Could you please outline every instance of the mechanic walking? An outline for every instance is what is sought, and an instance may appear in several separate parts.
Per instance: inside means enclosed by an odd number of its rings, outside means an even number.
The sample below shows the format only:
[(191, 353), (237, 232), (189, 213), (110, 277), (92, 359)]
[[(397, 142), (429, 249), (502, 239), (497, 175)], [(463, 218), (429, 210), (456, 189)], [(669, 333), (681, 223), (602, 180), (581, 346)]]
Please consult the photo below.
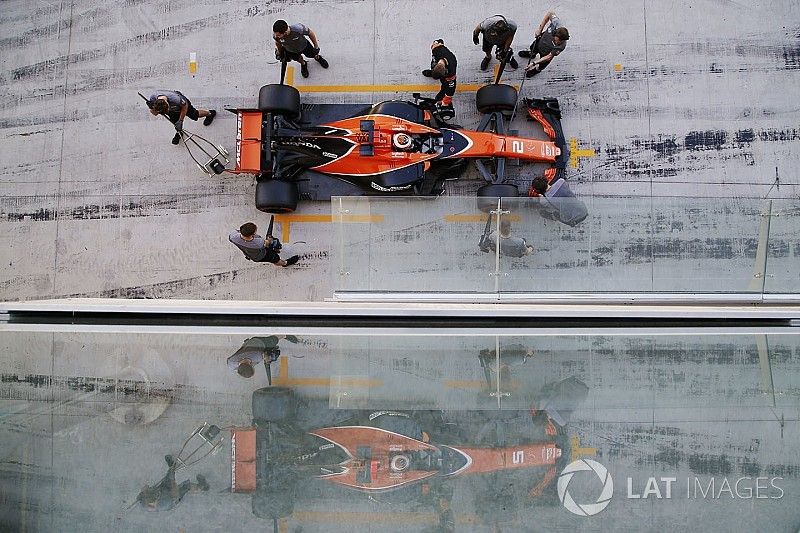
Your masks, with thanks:
[(178, 91), (169, 91), (163, 90), (154, 92), (147, 101), (148, 106), (151, 114), (156, 116), (163, 113), (175, 126), (176, 133), (172, 140), (172, 144), (176, 145), (179, 144), (184, 120), (187, 117), (195, 121), (204, 116), (203, 125), (208, 126), (212, 123), (216, 114), (216, 110), (196, 109), (191, 103), (191, 101)]
[(422, 71), (423, 76), (429, 77), (440, 80), (441, 88), (435, 97), (438, 109), (443, 118), (453, 118), (455, 115), (452, 102), (452, 98), (455, 93), (456, 87), (456, 74), (457, 60), (455, 56), (444, 44), (444, 39), (436, 39), (431, 45), (432, 58), (431, 61), (431, 68)]
[(326, 70), (329, 66), (328, 61), (320, 55), (320, 48), (316, 34), (308, 27), (300, 23), (290, 25), (284, 20), (277, 20), (273, 25), (273, 35), (275, 42), (275, 53), (276, 59), (281, 60), (285, 57), (287, 61), (298, 61), (301, 65), (301, 73), (304, 78), (309, 78), (308, 62), (302, 56), (315, 59)]
[[(566, 41), (569, 40), (569, 33), (567, 29), (561, 25), (560, 21), (553, 11), (548, 11), (534, 34), (534, 40), (529, 50), (522, 50), (517, 54), (522, 58), (531, 58), (530, 64), (526, 67), (526, 77), (530, 78), (542, 71), (549, 65), (553, 58), (563, 52), (566, 46)], [(543, 30), (547, 25), (547, 31)]]
[[(497, 47), (496, 54), (497, 60), (502, 60), (503, 56), (511, 49), (511, 46), (517, 27), (516, 23), (507, 19), (502, 15), (494, 15), (481, 22), (473, 31), (473, 41), (475, 45), (480, 45), (479, 36), (483, 34), (483, 42), (482, 46), (485, 56), (480, 65), (481, 71), (487, 71), (491, 59), (491, 54), (494, 47)], [(513, 69), (519, 68), (518, 61), (512, 56), (508, 64)]]
[(229, 241), (239, 248), (248, 260), (256, 262), (266, 262), (275, 264), (277, 266), (285, 267), (290, 266), (298, 262), (299, 256), (295, 255), (286, 260), (280, 259), (279, 254), (282, 248), (279, 240), (274, 238), (272, 235), (268, 235), (264, 238), (256, 234), (257, 226), (253, 223), (249, 222), (242, 225), (239, 230), (232, 231), (229, 235)]

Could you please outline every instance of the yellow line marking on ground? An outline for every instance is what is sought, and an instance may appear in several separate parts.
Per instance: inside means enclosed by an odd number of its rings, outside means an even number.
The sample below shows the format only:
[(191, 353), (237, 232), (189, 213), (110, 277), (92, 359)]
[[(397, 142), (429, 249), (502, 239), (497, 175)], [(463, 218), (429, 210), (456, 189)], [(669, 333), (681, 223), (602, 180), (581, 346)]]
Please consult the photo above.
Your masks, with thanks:
[[(273, 385), (278, 386), (312, 386), (325, 387), (330, 386), (331, 378), (289, 378), (288, 358), (283, 358), (279, 360), (280, 376), (273, 378)], [(382, 386), (382, 381), (375, 379), (367, 379), (347, 377), (343, 377), (338, 380), (337, 384), (344, 386), (353, 387), (376, 388)]]
[[(288, 65), (286, 74), (285, 83), (296, 87), (300, 92), (311, 93), (336, 93), (341, 92), (345, 93), (372, 92), (434, 92), (438, 90), (439, 86), (432, 84), (383, 84), (361, 85), (294, 85), (294, 68)], [(472, 84), (466, 83), (456, 85), (456, 92), (474, 92), (488, 84), (482, 83)], [(498, 65), (495, 65), (495, 79), (497, 73)], [(519, 86), (513, 85), (516, 89)]]
[(577, 149), (578, 142), (576, 138), (572, 138), (569, 140), (570, 152), (570, 166), (577, 169), (580, 156), (581, 157), (595, 157), (596, 153), (594, 149)]
[[(302, 522), (302, 521), (345, 524), (350, 523), (384, 523), (408, 525), (430, 525), (439, 523), (439, 516), (432, 512), (386, 512), (366, 511), (362, 512), (354, 511), (297, 511), (292, 514), (292, 519)], [(479, 524), (480, 520), (477, 515), (460, 512), (456, 514), (456, 522), (462, 524)]]
[(614, 70), (617, 72), (621, 72), (622, 70), (622, 65), (618, 63), (616, 64), (614, 64)]
[(365, 223), (379, 223), (384, 221), (384, 216), (380, 215), (337, 215), (335, 221), (333, 215), (324, 215), (320, 214), (316, 215), (290, 214), (286, 215), (275, 215), (275, 221), (281, 223), (282, 232), (281, 237), (282, 242), (288, 242), (290, 235), (290, 227), (292, 223), (308, 222), (311, 223), (330, 223), (334, 222)]
[(587, 456), (597, 456), (597, 449), (592, 447), (580, 447), (580, 440), (578, 436), (571, 436), (571, 462), (579, 458)]
[[(448, 222), (458, 223), (473, 222), (487, 222), (487, 214), (451, 214), (449, 215), (445, 215), (445, 221)], [(521, 215), (504, 215), (502, 219), (507, 219), (514, 222), (518, 222), (522, 220)]]
[[(442, 385), (446, 388), (453, 388), (478, 389), (487, 387), (486, 381), (478, 380), (443, 380)], [(520, 386), (520, 382), (516, 380), (513, 380), (509, 383), (505, 383), (501, 386), (506, 389), (517, 390)]]

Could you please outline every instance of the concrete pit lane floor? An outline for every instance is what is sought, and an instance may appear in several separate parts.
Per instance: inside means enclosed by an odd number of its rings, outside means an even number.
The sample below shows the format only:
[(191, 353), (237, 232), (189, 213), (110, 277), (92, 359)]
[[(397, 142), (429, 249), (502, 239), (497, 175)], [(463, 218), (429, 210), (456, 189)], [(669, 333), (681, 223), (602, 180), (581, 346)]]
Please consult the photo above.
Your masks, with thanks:
[[(168, 143), (174, 133), (166, 121), (150, 116), (136, 93), (162, 88), (182, 90), (197, 107), (255, 107), (259, 86), (279, 80), (269, 32), (274, 19), (304, 22), (316, 32), (331, 68), (324, 70), (312, 61), (310, 78), (303, 80), (295, 63), (289, 75), (307, 103), (356, 103), (408, 97), (414, 89), (433, 94), (438, 86), (418, 73), (429, 64), (429, 42), (442, 37), (459, 59), (458, 121), (468, 127), (478, 123), (473, 88), (490, 81), (492, 74), (478, 71), (481, 53), (470, 41), (470, 32), (482, 17), (501, 11), (520, 25), (513, 47), (527, 47), (543, 13), (506, 0), (487, 8), (480, 2), (440, 3), (413, 1), (403, 3), (323, 0), (311, 2), (232, 2), (204, 4), (149, 1), (110, 5), (99, 2), (5, 2), (0, 19), (0, 73), (2, 156), (0, 163), (0, 298), (7, 300), (81, 296), (322, 301), (341, 285), (331, 261), (337, 240), (329, 202), (303, 202), (294, 222), (278, 222), (276, 229), (287, 236), (286, 253), (301, 255), (301, 263), (287, 270), (247, 262), (227, 240), (228, 232), (249, 220), (265, 228), (269, 218), (253, 208), (254, 182), (251, 176), (225, 174), (209, 177), (200, 172), (181, 149)], [(572, 35), (565, 52), (540, 75), (524, 83), (523, 96), (560, 98), (565, 132), (573, 147), (567, 175), (576, 193), (591, 204), (605, 195), (659, 198), (667, 196), (739, 198), (733, 212), (748, 214), (758, 198), (798, 199), (798, 34), (800, 23), (797, 4), (695, 2), (659, 3), (627, 1), (558, 6), (557, 13)], [(186, 126), (233, 150), (235, 117), (221, 111), (209, 129), (188, 121)], [(373, 242), (378, 274), (405, 260), (390, 243)], [(447, 195), (472, 197), (477, 186), (474, 170), (464, 182), (448, 182)], [(618, 242), (601, 243), (594, 252), (601, 264), (613, 264), (621, 252)], [(571, 260), (552, 250), (521, 270), (567, 264)], [(724, 226), (731, 244), (754, 236), (751, 226)], [(613, 223), (614, 211), (592, 210), (593, 223)], [(520, 84), (522, 72), (507, 72), (506, 82)], [(448, 22), (439, 26), (419, 22), (421, 17)], [(685, 212), (676, 208), (671, 217), (681, 222)], [(410, 218), (419, 219), (420, 207), (411, 207)], [(672, 246), (691, 246), (690, 237)], [(676, 273), (688, 266), (668, 265)]]

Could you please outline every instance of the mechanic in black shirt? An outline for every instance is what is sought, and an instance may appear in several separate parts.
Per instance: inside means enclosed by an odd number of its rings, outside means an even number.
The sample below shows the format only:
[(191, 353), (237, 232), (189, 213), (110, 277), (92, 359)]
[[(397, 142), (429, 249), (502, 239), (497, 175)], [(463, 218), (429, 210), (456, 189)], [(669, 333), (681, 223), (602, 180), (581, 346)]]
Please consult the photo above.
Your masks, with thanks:
[(440, 80), (441, 88), (435, 97), (440, 112), (448, 115), (452, 118), (454, 111), (452, 103), (452, 98), (456, 89), (456, 73), (457, 61), (456, 57), (444, 44), (443, 39), (436, 39), (431, 45), (432, 57), (431, 64), (431, 68), (421, 71), (424, 76)]

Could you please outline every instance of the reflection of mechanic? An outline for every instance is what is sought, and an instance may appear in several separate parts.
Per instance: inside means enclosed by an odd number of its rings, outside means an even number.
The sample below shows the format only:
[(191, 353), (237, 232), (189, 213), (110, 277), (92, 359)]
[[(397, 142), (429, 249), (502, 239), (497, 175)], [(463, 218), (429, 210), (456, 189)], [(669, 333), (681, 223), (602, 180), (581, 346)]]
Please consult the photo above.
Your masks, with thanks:
[[(511, 50), (511, 46), (517, 27), (516, 23), (507, 19), (502, 15), (494, 15), (481, 22), (473, 31), (473, 41), (475, 45), (480, 44), (479, 37), (482, 33), (483, 37), (482, 51), (486, 54), (479, 67), (483, 71), (487, 71), (491, 59), (491, 54), (494, 47), (497, 47), (496, 56), (500, 61), (506, 52)], [(515, 58), (512, 56), (508, 64), (513, 69), (518, 68), (518, 64)]]
[(181, 92), (163, 90), (154, 92), (147, 101), (151, 114), (156, 115), (163, 114), (174, 124), (176, 133), (172, 140), (172, 144), (177, 145), (180, 141), (180, 133), (183, 128), (183, 122), (186, 116), (196, 122), (200, 117), (204, 117), (203, 126), (209, 126), (212, 122), (216, 114), (215, 110), (196, 109), (192, 105), (189, 99), (184, 96)]
[(301, 73), (304, 78), (309, 78), (308, 64), (303, 57), (313, 58), (326, 70), (330, 65), (320, 54), (320, 49), (316, 34), (308, 27), (300, 23), (290, 25), (284, 20), (277, 20), (273, 25), (273, 37), (275, 41), (275, 51), (276, 59), (281, 60), (285, 56), (287, 61), (296, 61), (301, 63)]
[(436, 39), (431, 45), (432, 57), (431, 64), (431, 68), (421, 71), (424, 76), (440, 80), (441, 88), (435, 97), (440, 112), (446, 112), (453, 113), (452, 98), (456, 89), (456, 74), (457, 60), (455, 56), (444, 44), (443, 39)]
[(558, 382), (546, 384), (539, 393), (540, 399), (536, 404), (531, 406), (531, 413), (535, 415), (539, 411), (545, 412), (549, 418), (562, 427), (567, 424), (573, 411), (581, 405), (588, 395), (588, 386), (576, 377), (572, 376)]
[(511, 237), (511, 224), (509, 220), (503, 219), (500, 223), (499, 240), (497, 231), (493, 231), (487, 235), (486, 239), (482, 240), (480, 250), (486, 253), (497, 251), (498, 239), (500, 244), (500, 254), (511, 257), (521, 257), (532, 254), (535, 250), (533, 246), (527, 244), (527, 242), (523, 237)]
[(429, 491), (428, 496), (428, 502), (433, 505), (435, 511), (438, 517), (438, 525), (433, 527), (425, 528), (424, 533), (451, 533), (455, 531), (455, 523), (454, 514), (451, 505), (454, 492), (453, 488), (449, 484), (443, 483), (435, 483), (429, 486), (425, 485)]
[(589, 215), (584, 203), (574, 196), (565, 179), (559, 178), (550, 184), (544, 176), (539, 176), (532, 181), (531, 188), (534, 195), (543, 196), (545, 200), (539, 205), (541, 215), (545, 218), (558, 221), (571, 226), (575, 226), (581, 222)]
[(257, 227), (254, 223), (249, 222), (242, 225), (239, 230), (232, 231), (229, 235), (229, 241), (239, 248), (248, 260), (256, 262), (268, 262), (283, 267), (291, 266), (299, 261), (299, 256), (295, 255), (286, 260), (282, 260), (279, 255), (282, 248), (281, 243), (270, 234), (265, 239), (256, 233)]
[(295, 335), (277, 336), (272, 336), (264, 337), (253, 337), (246, 339), (240, 348), (232, 355), (227, 360), (228, 367), (232, 370), (236, 370), (239, 375), (245, 378), (251, 378), (254, 374), (254, 366), (261, 363), (262, 361), (268, 364), (278, 359), (281, 353), (278, 344), (280, 339), (285, 339), (295, 344), (299, 342)]
[[(517, 54), (523, 58), (532, 58), (529, 64), (526, 68), (526, 77), (531, 77), (537, 74), (546, 68), (555, 56), (559, 55), (566, 48), (566, 42), (569, 38), (569, 31), (564, 27), (562, 27), (560, 21), (553, 11), (548, 11), (534, 34), (534, 41), (531, 45), (529, 50), (522, 50)], [(544, 29), (548, 22), (550, 23), (545, 32)]]
[(172, 455), (167, 455), (165, 458), (169, 468), (167, 473), (158, 484), (153, 486), (145, 485), (141, 490), (136, 500), (148, 511), (164, 511), (173, 509), (182, 499), (186, 493), (200, 491), (209, 491), (209, 485), (203, 475), (196, 475), (197, 483), (193, 483), (188, 480), (183, 481), (179, 486), (175, 479), (176, 463)]
[[(527, 360), (535, 355), (535, 349), (519, 344), (513, 344), (506, 346), (501, 346), (499, 364), (500, 380), (501, 386), (505, 388), (510, 387), (511, 383), (511, 367), (525, 364)], [(495, 379), (491, 376), (498, 368), (496, 352), (494, 349), (485, 349), (480, 351), (479, 356), (480, 363), (484, 370), (488, 386), (493, 389), (496, 385)]]

